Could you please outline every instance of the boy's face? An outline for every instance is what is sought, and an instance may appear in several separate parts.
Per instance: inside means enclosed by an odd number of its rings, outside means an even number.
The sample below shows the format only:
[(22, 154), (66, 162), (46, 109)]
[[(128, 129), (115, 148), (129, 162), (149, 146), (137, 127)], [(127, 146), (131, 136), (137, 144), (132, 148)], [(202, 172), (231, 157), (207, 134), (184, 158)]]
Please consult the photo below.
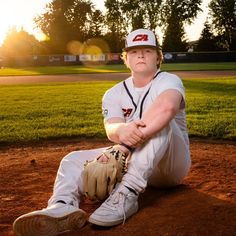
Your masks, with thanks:
[(141, 72), (139, 73), (146, 72), (155, 72), (157, 69), (158, 56), (156, 51), (157, 50), (149, 47), (142, 47), (140, 48), (136, 48), (130, 49), (127, 53), (126, 63), (127, 65), (131, 70), (132, 71), (136, 73)]

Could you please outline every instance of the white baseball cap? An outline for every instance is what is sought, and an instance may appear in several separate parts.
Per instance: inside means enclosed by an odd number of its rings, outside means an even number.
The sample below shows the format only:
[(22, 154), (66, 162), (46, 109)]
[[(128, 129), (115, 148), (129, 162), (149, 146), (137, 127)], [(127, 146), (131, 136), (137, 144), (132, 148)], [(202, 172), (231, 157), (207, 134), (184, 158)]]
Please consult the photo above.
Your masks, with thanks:
[(146, 29), (138, 29), (129, 33), (126, 39), (124, 51), (128, 51), (130, 49), (137, 47), (145, 47), (145, 46), (149, 47), (160, 48), (160, 46), (157, 41), (155, 34), (151, 31)]

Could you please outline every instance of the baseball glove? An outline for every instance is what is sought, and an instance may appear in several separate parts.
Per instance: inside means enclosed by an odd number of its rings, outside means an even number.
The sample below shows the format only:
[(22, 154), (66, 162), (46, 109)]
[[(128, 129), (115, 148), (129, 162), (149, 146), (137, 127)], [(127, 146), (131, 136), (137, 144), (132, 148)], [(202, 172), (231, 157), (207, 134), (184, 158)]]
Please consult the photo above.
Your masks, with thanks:
[[(127, 170), (127, 167), (129, 156), (127, 156), (120, 150), (118, 145), (114, 145), (116, 146), (110, 147), (103, 152), (100, 156), (96, 158), (92, 161), (86, 163), (84, 170), (84, 190), (85, 196), (92, 200), (104, 200), (111, 192), (115, 186), (116, 183), (120, 181)], [(102, 162), (98, 160), (103, 154), (107, 158), (107, 162)]]

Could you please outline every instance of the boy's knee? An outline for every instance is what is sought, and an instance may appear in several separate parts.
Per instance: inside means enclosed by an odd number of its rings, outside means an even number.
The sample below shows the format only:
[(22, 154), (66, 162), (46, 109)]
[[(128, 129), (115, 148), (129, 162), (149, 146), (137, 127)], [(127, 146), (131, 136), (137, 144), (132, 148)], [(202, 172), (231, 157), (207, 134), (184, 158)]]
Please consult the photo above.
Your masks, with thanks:
[(75, 151), (71, 152), (64, 157), (63, 158), (61, 161), (61, 165), (63, 165), (65, 163), (71, 162), (75, 162), (76, 160), (77, 157), (78, 159), (78, 151)]

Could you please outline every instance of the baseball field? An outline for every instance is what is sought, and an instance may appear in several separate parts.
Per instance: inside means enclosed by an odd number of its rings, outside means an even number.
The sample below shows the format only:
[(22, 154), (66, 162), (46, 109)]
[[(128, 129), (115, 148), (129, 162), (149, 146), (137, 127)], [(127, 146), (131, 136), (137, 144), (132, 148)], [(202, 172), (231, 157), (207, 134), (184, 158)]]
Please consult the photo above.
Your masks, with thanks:
[[(102, 96), (107, 89), (128, 76), (128, 70), (122, 66), (102, 66), (95, 67), (14, 68), (6, 68), (0, 69), (0, 167), (0, 195), (1, 199), (0, 214), (0, 235), (13, 235), (12, 224), (15, 218), (25, 213), (45, 207), (52, 192), (53, 184), (60, 161), (68, 152), (105, 146), (111, 144), (106, 140), (102, 122), (101, 109), (101, 102)], [(236, 131), (235, 99), (236, 83), (236, 63), (207, 64), (193, 64), (163, 65), (162, 70), (172, 71), (181, 77), (186, 88), (187, 110), (187, 115), (192, 161), (193, 165), (189, 174), (182, 185), (171, 189), (154, 189), (148, 188), (140, 197), (140, 211), (125, 223), (114, 228), (100, 228), (88, 224), (78, 232), (67, 233), (62, 235), (188, 235), (192, 236), (213, 235), (231, 236), (236, 233), (236, 147), (235, 143)], [(91, 203), (86, 201), (80, 206), (89, 214), (98, 207), (100, 203)]]

